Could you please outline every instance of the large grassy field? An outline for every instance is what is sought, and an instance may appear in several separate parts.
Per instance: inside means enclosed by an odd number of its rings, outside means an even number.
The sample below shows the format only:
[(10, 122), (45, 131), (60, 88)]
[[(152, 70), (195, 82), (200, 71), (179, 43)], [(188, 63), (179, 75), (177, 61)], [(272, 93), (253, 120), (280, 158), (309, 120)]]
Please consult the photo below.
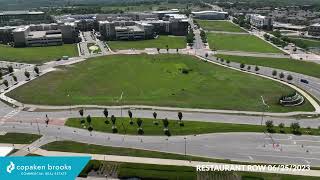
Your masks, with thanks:
[(242, 63), (246, 64), (262, 66), (276, 68), (299, 73), (303, 74), (320, 78), (320, 74), (319, 72), (320, 68), (320, 64), (309, 62), (303, 61), (284, 58), (274, 58), (254, 57), (233, 56), (228, 55), (224, 55), (218, 54), (217, 57), (234, 62)]
[(5, 143), (24, 144), (28, 144), (33, 142), (40, 138), (41, 136), (33, 134), (16, 133), (8, 133), (4, 135), (0, 135), (0, 143)]
[(260, 39), (259, 38), (252, 35), (237, 35), (233, 34), (213, 33), (207, 33), (208, 41), (209, 45), (211, 49), (221, 50), (238, 51), (252, 52), (271, 53), (280, 53), (282, 52), (278, 49)]
[[(226, 123), (205, 122), (195, 121), (182, 121), (185, 126), (180, 126), (177, 120), (169, 120), (169, 131), (172, 136), (177, 135), (191, 135), (198, 134), (215, 133), (238, 132), (262, 132), (266, 131), (265, 126), (257, 125), (236, 124)], [(138, 135), (137, 131), (138, 127), (136, 122), (137, 118), (133, 118), (133, 123), (134, 124), (130, 125), (130, 118), (120, 118), (118, 117), (116, 121), (116, 125), (119, 134), (125, 134)], [(153, 119), (142, 118), (143, 122), (142, 127), (145, 135), (165, 135), (163, 129), (163, 125), (162, 120), (157, 120), (158, 125), (153, 124)], [(109, 124), (105, 124), (106, 118), (93, 117), (92, 119), (91, 126), (94, 131), (99, 131), (103, 132), (112, 133), (112, 124), (109, 117), (108, 120)], [(87, 129), (90, 125), (86, 122), (82, 124), (80, 118), (73, 118), (66, 121), (65, 125), (72, 127)], [(305, 129), (301, 129), (301, 134), (308, 134), (307, 131), (311, 132), (310, 134), (316, 135), (320, 135), (320, 130), (316, 129), (311, 129), (309, 130)], [(284, 129), (284, 133), (291, 133), (289, 126)], [(275, 126), (274, 131), (280, 133), (280, 129)]]
[(127, 41), (109, 41), (107, 42), (111, 49), (114, 50), (132, 49), (136, 49), (155, 48), (166, 49), (167, 47), (166, 48), (167, 44), (169, 48), (172, 49), (182, 49), (186, 47), (186, 41), (184, 36), (160, 36), (156, 39), (145, 40)]
[(67, 44), (60, 46), (38, 47), (36, 47), (14, 48), (9, 46), (0, 45), (0, 60), (5, 61), (23, 62), (28, 63), (33, 63), (37, 64), (58, 59), (64, 57), (62, 56), (67, 56), (71, 57), (78, 56), (78, 51), (76, 45), (72, 44)]
[(228, 21), (212, 20), (196, 20), (196, 21), (200, 26), (201, 27), (205, 30), (210, 31), (218, 31), (235, 32), (246, 32), (238, 26)]
[(298, 46), (304, 48), (319, 48), (320, 46), (320, 41), (318, 40), (309, 39), (303, 38), (293, 37), (289, 37), (290, 40)]
[(8, 95), (24, 103), (50, 105), (90, 104), (107, 105), (122, 105), (126, 104), (143, 105), (152, 105), (178, 107), (202, 108), (257, 111), (261, 111), (261, 97), (262, 95), (270, 107), (269, 111), (276, 112), (285, 112), (298, 110), (307, 111), (313, 110), (313, 107), (308, 102), (303, 106), (291, 108), (278, 105), (278, 100), (282, 95), (286, 95), (292, 93), (293, 89), (274, 81), (228, 69), (212, 64), (207, 63), (191, 56), (183, 55), (164, 54), (160, 55), (118, 55), (99, 57), (71, 66), (63, 68), (59, 71), (53, 72), (43, 76), (8, 93)]

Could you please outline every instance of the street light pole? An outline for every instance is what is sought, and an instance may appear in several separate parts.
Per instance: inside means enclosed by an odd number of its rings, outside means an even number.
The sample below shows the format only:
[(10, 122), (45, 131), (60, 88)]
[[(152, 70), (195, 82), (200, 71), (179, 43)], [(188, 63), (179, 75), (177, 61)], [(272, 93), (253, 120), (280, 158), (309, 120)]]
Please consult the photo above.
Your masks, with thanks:
[(185, 153), (185, 158), (187, 161), (187, 139), (188, 138), (184, 137), (184, 141), (185, 147), (184, 145)]

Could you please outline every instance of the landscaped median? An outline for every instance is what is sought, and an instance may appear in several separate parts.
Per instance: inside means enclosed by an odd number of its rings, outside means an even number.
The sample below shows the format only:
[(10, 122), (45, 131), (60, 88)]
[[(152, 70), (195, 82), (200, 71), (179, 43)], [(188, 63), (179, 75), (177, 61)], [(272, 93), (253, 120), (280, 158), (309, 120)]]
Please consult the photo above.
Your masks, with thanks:
[(267, 112), (313, 111), (314, 109), (311, 104), (307, 101), (301, 106), (293, 107), (283, 107), (279, 105), (279, 98), (295, 91), (292, 88), (269, 79), (264, 78), (229, 69), (203, 61), (193, 56), (174, 54), (148, 55), (113, 55), (95, 58), (76, 64), (73, 66), (63, 67), (59, 70), (42, 76), (32, 81), (9, 92), (8, 96), (25, 104), (53, 105), (137, 105), (210, 109), (250, 111), (262, 111), (261, 96), (263, 96), (266, 103), (270, 106)]
[(255, 65), (274, 68), (303, 74), (315, 77), (320, 78), (320, 72), (319, 74), (320, 64), (319, 64), (312, 62), (303, 61), (285, 58), (276, 58), (256, 57), (235, 56), (227, 55), (223, 55), (219, 54), (214, 56), (224, 59), (225, 61), (229, 60), (228, 61), (246, 64), (249, 65)]
[[(267, 131), (267, 127), (264, 124), (263, 126), (259, 125), (235, 124), (227, 123), (205, 122), (198, 121), (168, 120), (168, 125), (166, 126), (162, 119), (158, 119), (136, 118), (116, 118), (115, 123), (112, 122), (112, 118), (107, 118), (97, 117), (88, 119), (88, 118), (80, 118), (76, 118), (68, 119), (65, 124), (67, 126), (79, 128), (83, 129), (87, 129), (92, 128), (91, 130), (109, 133), (113, 133), (113, 126), (117, 129), (116, 133), (122, 134), (135, 135), (151, 135), (155, 136), (162, 135), (166, 135), (164, 130), (167, 128), (171, 136), (180, 135), (192, 135), (214, 133), (241, 132), (263, 132)], [(272, 125), (272, 131), (275, 133), (286, 133), (290, 134), (293, 130), (289, 127), (285, 127), (281, 128), (276, 125)], [(299, 132), (302, 134), (320, 135), (320, 129), (299, 128)], [(142, 130), (143, 134), (139, 133), (138, 119), (142, 119), (142, 123), (140, 127)]]

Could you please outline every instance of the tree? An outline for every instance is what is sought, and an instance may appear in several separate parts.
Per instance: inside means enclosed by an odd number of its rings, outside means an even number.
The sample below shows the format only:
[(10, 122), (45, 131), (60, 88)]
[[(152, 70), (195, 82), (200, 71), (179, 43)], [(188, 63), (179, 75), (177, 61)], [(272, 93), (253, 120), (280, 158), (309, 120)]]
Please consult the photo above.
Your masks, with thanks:
[(144, 135), (144, 132), (142, 128), (142, 124), (143, 122), (141, 118), (138, 118), (137, 120), (138, 130), (138, 134), (142, 135), (143, 133)]
[(242, 70), (245, 66), (245, 64), (241, 63), (240, 66), (240, 67)]
[(30, 77), (30, 73), (27, 71), (26, 70), (24, 74), (25, 76), (29, 81)]
[(129, 109), (128, 111), (128, 115), (130, 119), (130, 125), (133, 125), (132, 117), (133, 115), (131, 111)]
[(297, 122), (293, 123), (291, 123), (290, 128), (293, 134), (299, 134), (297, 135), (301, 134), (300, 129), (300, 124)]
[(257, 65), (255, 68), (255, 71), (259, 71), (260, 69)]
[(267, 131), (270, 133), (273, 133), (274, 131), (273, 127), (274, 129), (274, 126), (273, 121), (269, 120), (265, 122)]
[(105, 122), (105, 124), (109, 124), (108, 115), (108, 111), (106, 107), (103, 112), (104, 115), (106, 119)]
[(167, 44), (166, 47), (167, 52), (169, 52), (169, 46)]
[(183, 126), (184, 125), (182, 121), (183, 116), (182, 112), (178, 112), (179, 124), (181, 126)]
[(163, 128), (165, 135), (170, 136), (169, 127), (168, 129), (169, 123), (169, 122), (167, 118), (166, 118), (162, 120), (163, 122), (164, 130)]
[(251, 70), (251, 66), (248, 66), (247, 69), (249, 72)]
[(293, 79), (292, 75), (288, 75), (287, 78), (288, 81), (292, 81)]
[(81, 122), (80, 120), (81, 124), (85, 123), (84, 118), (83, 120), (84, 112), (84, 111), (85, 110), (81, 109), (80, 108), (79, 113), (81, 117)]
[(223, 57), (222, 59), (221, 57), (220, 60), (223, 64), (224, 60)]
[(176, 52), (179, 53), (179, 49), (177, 47)]
[(6, 80), (4, 80), (3, 83), (8, 89), (9, 86), (9, 82)]
[(285, 74), (284, 76), (284, 73), (281, 72), (279, 75), (279, 76), (281, 79), (284, 78)]
[(280, 133), (284, 133), (285, 131), (284, 130), (285, 126), (284, 123), (280, 123), (279, 125)]
[(8, 69), (9, 73), (13, 73), (14, 71), (13, 67), (12, 66), (8, 66)]
[(154, 120), (153, 123), (154, 125), (158, 125), (160, 123), (156, 120), (157, 118), (157, 113), (155, 112), (153, 112), (153, 116)]
[(160, 48), (157, 48), (158, 53), (160, 53)]
[(40, 72), (39, 68), (40, 67), (36, 66), (34, 67), (34, 71), (37, 75), (38, 77), (40, 73)]
[(90, 126), (92, 121), (92, 120), (90, 115), (88, 115), (86, 119), (87, 122)]
[(116, 118), (113, 114), (111, 117), (111, 121), (113, 125), (112, 124), (112, 129), (113, 133), (117, 133), (117, 128), (115, 124), (116, 122)]
[(208, 58), (209, 54), (207, 53), (205, 53), (205, 57)]
[(12, 77), (15, 83), (15, 85), (18, 81), (17, 77), (14, 75)]
[(272, 73), (273, 76), (277, 76), (277, 71), (275, 70), (273, 70)]
[(0, 79), (2, 79), (3, 74), (1, 70), (0, 71)]
[(226, 60), (226, 62), (229, 66), (230, 63), (230, 60)]
[(90, 136), (92, 136), (93, 127), (90, 125), (89, 124), (88, 131), (90, 132)]

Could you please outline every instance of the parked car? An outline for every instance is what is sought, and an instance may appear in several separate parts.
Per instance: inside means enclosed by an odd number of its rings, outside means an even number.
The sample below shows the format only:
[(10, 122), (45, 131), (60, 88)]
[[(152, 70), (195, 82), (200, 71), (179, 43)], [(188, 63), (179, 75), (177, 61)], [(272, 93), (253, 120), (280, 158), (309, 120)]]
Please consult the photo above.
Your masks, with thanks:
[(309, 82), (307, 80), (303, 79), (300, 80), (302, 83), (309, 84)]

